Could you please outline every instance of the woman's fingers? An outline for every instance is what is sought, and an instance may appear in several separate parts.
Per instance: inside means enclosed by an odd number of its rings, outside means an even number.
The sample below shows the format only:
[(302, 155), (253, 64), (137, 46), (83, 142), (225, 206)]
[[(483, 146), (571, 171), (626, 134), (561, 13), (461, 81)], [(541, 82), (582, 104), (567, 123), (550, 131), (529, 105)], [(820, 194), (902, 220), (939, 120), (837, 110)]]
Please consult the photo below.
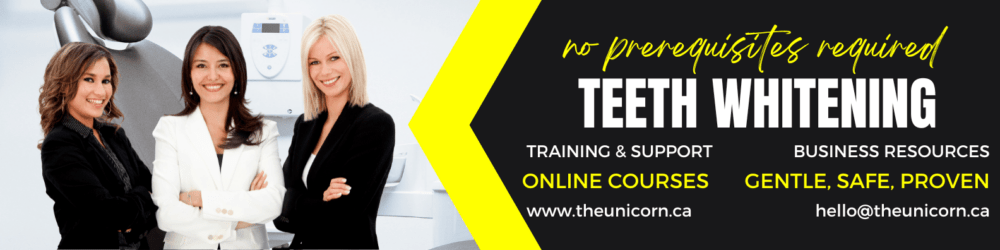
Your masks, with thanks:
[(189, 201), (191, 206), (197, 207), (201, 208), (203, 206), (203, 202), (201, 196), (201, 191), (199, 190), (195, 190), (188, 192), (189, 197), (190, 195)]
[(334, 190), (326, 190), (324, 193), (323, 199), (324, 201), (328, 201), (339, 198), (342, 196), (341, 192), (337, 192)]
[(257, 173), (250, 186), (250, 189), (251, 191), (256, 190), (260, 182), (262, 182), (262, 179), (263, 171), (261, 171)]
[(179, 200), (183, 203), (188, 205), (197, 207), (201, 207), (201, 192), (198, 190), (191, 190), (193, 191), (183, 192), (179, 194)]
[(330, 188), (325, 191), (329, 191), (331, 192), (345, 194), (349, 193), (349, 189), (343, 188)]
[(342, 183), (333, 183), (327, 188), (330, 189), (335, 189), (333, 188), (339, 189), (343, 189), (350, 190), (350, 186), (346, 184)]
[(351, 187), (345, 184), (339, 183), (331, 184), (331, 187), (324, 191), (323, 197), (324, 201), (328, 201), (342, 197), (344, 195), (349, 195)]
[(346, 178), (341, 177), (331, 179), (330, 185), (324, 193), (324, 201), (328, 201), (334, 199), (340, 198), (340, 196), (348, 194), (350, 189), (350, 186), (346, 184)]
[(342, 185), (345, 187), (343, 188), (330, 188), (324, 191), (324, 201), (327, 201), (340, 198), (344, 195), (348, 195), (350, 192), (350, 186)]
[(262, 172), (258, 172), (258, 174), (256, 174), (249, 187), (250, 191), (253, 191), (256, 185), (256, 184), (259, 180), (260, 176)]
[(331, 179), (331, 185), (335, 183), (346, 183), (346, 178), (340, 177), (336, 178)]
[(262, 171), (257, 174), (255, 178), (252, 182), (250, 187), (250, 191), (258, 190), (262, 189), (266, 187), (266, 182), (267, 174)]
[(340, 198), (343, 195), (348, 195), (351, 188), (350, 186), (346, 184), (346, 178), (339, 177), (331, 179), (330, 185), (324, 193), (324, 201), (328, 201), (334, 199)]
[(261, 172), (257, 172), (257, 176), (253, 178), (253, 182), (251, 184), (250, 182), (250, 187), (252, 187), (255, 189), (259, 187), (261, 182), (264, 182), (264, 171), (259, 171)]

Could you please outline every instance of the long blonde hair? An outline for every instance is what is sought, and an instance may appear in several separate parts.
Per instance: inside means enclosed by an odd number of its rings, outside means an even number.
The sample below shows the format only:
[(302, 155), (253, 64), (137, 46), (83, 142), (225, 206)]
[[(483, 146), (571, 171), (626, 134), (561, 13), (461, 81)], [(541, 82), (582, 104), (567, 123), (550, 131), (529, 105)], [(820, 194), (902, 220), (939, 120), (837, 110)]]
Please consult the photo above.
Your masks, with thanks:
[(313, 21), (304, 31), (301, 50), (305, 120), (309, 121), (315, 118), (322, 112), (326, 110), (325, 96), (313, 83), (309, 74), (308, 59), (308, 54), (313, 45), (323, 37), (328, 37), (327, 42), (336, 45), (342, 58), (346, 63), (350, 72), (352, 80), (349, 87), (349, 103), (354, 106), (362, 107), (368, 103), (368, 97), (366, 89), (366, 68), (363, 53), (358, 39), (353, 27), (344, 16), (334, 14), (321, 17)]

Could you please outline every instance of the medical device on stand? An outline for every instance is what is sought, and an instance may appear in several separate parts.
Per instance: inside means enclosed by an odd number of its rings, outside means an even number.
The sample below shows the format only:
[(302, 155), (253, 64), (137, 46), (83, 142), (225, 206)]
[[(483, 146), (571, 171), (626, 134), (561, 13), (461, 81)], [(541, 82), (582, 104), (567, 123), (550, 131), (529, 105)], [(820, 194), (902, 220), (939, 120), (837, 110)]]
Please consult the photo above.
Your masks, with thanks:
[(267, 116), (297, 116), (304, 113), (302, 85), (301, 52), (301, 41), (303, 29), (310, 23), (304, 15), (296, 13), (242, 13), (240, 30), (241, 36), (240, 41), (247, 65), (247, 72), (248, 80), (245, 98), (251, 102), (248, 106), (254, 113), (261, 113)]

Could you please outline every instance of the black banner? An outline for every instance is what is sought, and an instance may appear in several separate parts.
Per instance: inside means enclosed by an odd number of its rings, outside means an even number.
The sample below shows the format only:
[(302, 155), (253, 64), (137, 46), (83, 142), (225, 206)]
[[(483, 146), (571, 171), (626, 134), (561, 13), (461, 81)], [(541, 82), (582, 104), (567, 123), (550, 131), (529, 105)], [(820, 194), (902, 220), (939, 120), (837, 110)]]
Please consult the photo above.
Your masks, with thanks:
[(994, 117), (998, 92), (993, 74), (995, 53), (994, 21), (984, 6), (958, 6), (950, 3), (907, 9), (856, 2), (834, 2), (803, 5), (756, 4), (739, 6), (707, 1), (697, 5), (668, 2), (544, 2), (540, 4), (471, 125), (540, 246), (545, 249), (614, 248), (774, 248), (877, 247), (984, 246), (993, 229), (987, 211), (994, 198), (988, 190), (988, 169), (998, 163), (989, 156), (996, 138)]

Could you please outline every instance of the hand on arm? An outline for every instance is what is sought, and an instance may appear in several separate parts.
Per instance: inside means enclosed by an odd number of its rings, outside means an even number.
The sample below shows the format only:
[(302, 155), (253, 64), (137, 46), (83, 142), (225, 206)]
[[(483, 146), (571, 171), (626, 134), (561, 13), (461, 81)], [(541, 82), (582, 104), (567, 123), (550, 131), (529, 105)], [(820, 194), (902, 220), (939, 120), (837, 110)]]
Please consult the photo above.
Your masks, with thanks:
[(260, 190), (267, 187), (267, 183), (266, 178), (267, 178), (267, 174), (262, 171), (260, 171), (255, 177), (250, 186), (249, 192), (250, 191)]
[(195, 207), (200, 208), (202, 207), (201, 191), (197, 190), (193, 190), (195, 191), (183, 192), (179, 193), (179, 200), (185, 204)]
[[(205, 218), (204, 211), (195, 207), (194, 205), (202, 205), (201, 197), (205, 190), (193, 191), (186, 193), (182, 192), (181, 178), (184, 170), (180, 162), (186, 157), (178, 156), (180, 146), (175, 144), (179, 135), (184, 135), (176, 129), (173, 123), (176, 117), (162, 117), (153, 132), (153, 136), (156, 140), (155, 157), (151, 183), (153, 190), (153, 199), (158, 207), (156, 214), (158, 226), (164, 231), (176, 233), (190, 237), (203, 238), (208, 235), (223, 235), (223, 239), (227, 239), (236, 233), (234, 229), (237, 223), (233, 221), (213, 220)], [(192, 195), (191, 199), (186, 198), (188, 194)]]
[[(257, 176), (248, 180), (244, 179), (238, 181), (239, 185), (248, 185), (238, 190), (203, 190), (201, 195), (204, 213), (202, 215), (204, 219), (231, 221), (235, 223), (241, 221), (255, 224), (264, 223), (278, 217), (281, 211), (282, 199), (285, 192), (285, 187), (277, 147), (277, 139), (278, 133), (276, 125), (271, 121), (265, 121), (263, 137), (265, 138), (259, 146), (260, 157), (256, 162), (256, 166), (240, 165), (247, 168), (256, 167)], [(269, 184), (275, 181), (274, 185)]]
[[(306, 190), (301, 189), (302, 185), (293, 185), (285, 199), (285, 216), (290, 223), (296, 223), (295, 228), (314, 228), (341, 216), (356, 216), (369, 209), (372, 202), (381, 198), (377, 195), (383, 187), (386, 174), (392, 159), (392, 151), (394, 143), (394, 126), (389, 115), (384, 114), (366, 118), (356, 129), (351, 131), (345, 153), (335, 160), (327, 159), (326, 165), (332, 162), (347, 171), (337, 178), (331, 179), (331, 185), (323, 192), (322, 197)], [(346, 178), (352, 179), (352, 185), (346, 185)], [(357, 186), (358, 190), (350, 188)]]
[(330, 185), (323, 194), (323, 201), (328, 202), (332, 200), (340, 198), (343, 195), (349, 195), (351, 187), (345, 183), (347, 178), (339, 177), (331, 179)]
[[(179, 200), (184, 203), (192, 206), (201, 208), (203, 204), (202, 200), (201, 191), (195, 190), (193, 191), (185, 192), (181, 192), (179, 196)], [(253, 191), (262, 189), (267, 187), (266, 179), (267, 175), (261, 171), (255, 177), (255, 178), (251, 184), (249, 191)]]
[[(197, 190), (193, 191), (180, 193), (180, 201), (184, 203), (192, 206), (201, 208), (202, 206), (201, 192)], [(249, 191), (253, 191), (262, 189), (267, 187), (268, 182), (266, 181), (267, 175), (261, 170), (255, 177), (250, 186)], [(241, 229), (249, 227), (255, 224), (242, 221), (239, 221), (237, 225), (236, 229)]]

